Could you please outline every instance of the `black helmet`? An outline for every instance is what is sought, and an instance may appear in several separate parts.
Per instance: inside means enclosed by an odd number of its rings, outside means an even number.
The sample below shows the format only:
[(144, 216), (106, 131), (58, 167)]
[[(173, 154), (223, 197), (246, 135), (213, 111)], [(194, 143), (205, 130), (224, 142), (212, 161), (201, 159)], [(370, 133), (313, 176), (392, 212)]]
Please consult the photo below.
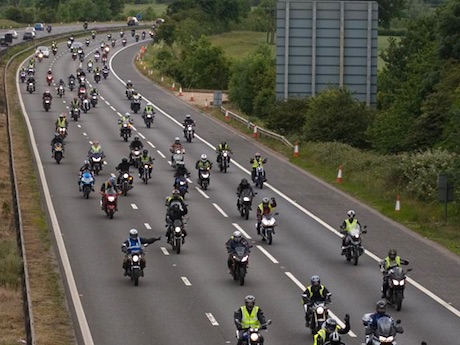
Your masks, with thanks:
[(394, 249), (390, 249), (388, 253), (388, 255), (391, 260), (395, 260), (397, 255), (397, 251)]
[(377, 313), (384, 314), (386, 311), (386, 306), (387, 304), (385, 300), (379, 300), (376, 304), (376, 311)]
[(325, 328), (327, 332), (331, 333), (335, 331), (337, 326), (337, 322), (336, 320), (332, 318), (328, 318), (325, 322), (324, 328)]
[(221, 144), (223, 146), (227, 145), (226, 144), (226, 141), (222, 141)]
[(143, 150), (143, 155), (147, 155), (148, 154), (148, 150), (146, 149)]
[(135, 136), (134, 139), (134, 141), (140, 141), (139, 137), (137, 136)]
[(317, 275), (315, 275), (311, 277), (311, 285), (315, 286), (319, 286), (321, 284), (320, 277)]
[(250, 309), (252, 309), (254, 307), (255, 303), (255, 297), (252, 295), (247, 295), (244, 300), (245, 302), (246, 307)]
[(128, 159), (127, 158), (123, 158), (122, 161), (122, 163), (127, 163), (128, 161)]
[(244, 178), (241, 180), (241, 185), (248, 185), (248, 180)]

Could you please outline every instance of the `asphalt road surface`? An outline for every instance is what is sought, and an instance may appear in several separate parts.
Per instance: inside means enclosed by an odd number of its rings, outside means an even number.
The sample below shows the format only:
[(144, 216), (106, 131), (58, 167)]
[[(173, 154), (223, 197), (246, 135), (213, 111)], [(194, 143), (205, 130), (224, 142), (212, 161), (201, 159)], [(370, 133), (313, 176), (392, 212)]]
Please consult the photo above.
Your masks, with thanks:
[[(347, 345), (361, 344), (364, 334), (361, 319), (364, 313), (373, 311), (380, 296), (381, 276), (376, 259), (385, 257), (389, 248), (396, 248), (401, 256), (409, 260), (413, 269), (401, 312), (389, 307), (388, 312), (401, 321), (406, 331), (398, 337), (398, 344), (416, 345), (425, 340), (429, 345), (455, 343), (460, 314), (460, 264), (459, 259), (291, 165), (286, 160), (208, 116), (202, 114), (167, 91), (161, 89), (137, 73), (133, 65), (133, 58), (142, 43), (136, 44), (130, 36), (128, 46), (121, 50), (120, 43), (110, 54), (111, 74), (97, 86), (101, 96), (98, 106), (82, 116), (79, 122), (70, 121), (65, 157), (59, 166), (51, 157), (50, 144), (54, 131), (54, 123), (59, 113), (68, 110), (69, 101), (77, 94), (68, 90), (62, 100), (51, 87), (54, 98), (50, 113), (43, 110), (40, 97), (45, 89), (45, 74), (50, 65), (56, 81), (76, 71), (79, 62), (73, 62), (64, 46), (60, 44), (58, 55), (37, 64), (37, 93), (25, 94), (25, 83), (18, 86), (33, 132), (46, 182), (59, 227), (55, 227), (59, 244), (61, 231), (84, 314), (74, 318), (87, 321), (90, 332), (85, 336), (86, 344), (225, 344), (236, 343), (232, 313), (242, 304), (245, 295), (254, 294), (259, 305), (273, 322), (265, 334), (265, 344), (312, 344), (312, 337), (305, 326), (301, 295), (303, 287), (315, 273), (332, 293), (331, 312), (341, 321), (347, 312), (351, 317), (351, 333), (342, 338)], [(92, 140), (99, 140), (107, 157), (107, 164), (96, 180), (96, 190), (115, 170), (115, 166), (129, 154), (128, 144), (121, 139), (117, 123), (120, 115), (130, 110), (122, 82), (130, 79), (144, 97), (156, 105), (156, 118), (151, 130), (145, 127), (140, 115), (133, 115), (135, 132), (155, 159), (151, 182), (145, 186), (136, 175), (133, 189), (119, 199), (119, 210), (112, 221), (100, 210), (98, 193), (93, 193), (87, 201), (78, 190), (77, 177)], [(173, 176), (168, 149), (176, 136), (182, 137), (181, 123), (187, 113), (197, 121), (197, 137), (189, 144), (185, 143), (187, 168), (192, 172), (190, 190), (185, 199), (189, 206), (188, 236), (180, 254), (173, 253), (165, 238), (165, 197), (172, 192)], [(235, 191), (240, 179), (248, 178), (249, 160), (257, 152), (268, 158), (266, 166), (268, 184), (256, 196), (253, 211), (263, 197), (277, 197), (278, 225), (273, 245), (269, 246), (255, 233), (255, 211), (246, 222), (237, 212)], [(163, 236), (161, 242), (156, 242), (147, 248), (147, 267), (138, 287), (134, 287), (128, 278), (123, 277), (121, 243), (127, 239), (128, 229), (138, 228), (142, 237)], [(363, 242), (368, 252), (360, 258), (358, 266), (351, 265), (340, 254), (341, 240), (336, 232), (348, 209), (354, 209), (360, 222), (369, 226)], [(240, 287), (227, 272), (225, 243), (235, 229), (242, 229), (253, 245), (246, 284)], [(204, 152), (215, 163), (215, 148), (221, 140), (227, 140), (234, 153), (228, 174), (220, 173), (214, 163), (209, 190), (197, 189), (195, 163)], [(104, 37), (98, 37), (85, 52), (90, 55)], [(74, 300), (72, 311), (77, 314)]]

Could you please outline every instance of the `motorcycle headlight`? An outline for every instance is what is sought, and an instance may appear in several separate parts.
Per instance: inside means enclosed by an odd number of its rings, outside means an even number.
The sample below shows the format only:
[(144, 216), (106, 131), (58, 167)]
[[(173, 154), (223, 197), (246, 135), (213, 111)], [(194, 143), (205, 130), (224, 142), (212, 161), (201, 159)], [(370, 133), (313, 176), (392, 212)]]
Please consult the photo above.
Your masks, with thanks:
[(108, 199), (109, 202), (114, 202), (115, 201), (115, 197), (113, 196), (109, 196)]
[(405, 284), (405, 280), (401, 280), (400, 283), (401, 287), (402, 286)]
[(150, 166), (146, 164), (145, 166), (144, 164), (144, 169), (148, 169), (149, 167)]
[(181, 232), (181, 228), (179, 227), (175, 227), (175, 230), (173, 230), (177, 233), (180, 233)]
[(393, 285), (398, 286), (400, 285), (398, 280), (394, 280), (393, 278)]
[(244, 256), (241, 260), (241, 262), (246, 262), (248, 259), (248, 255)]
[(226, 152), (224, 152), (223, 155), (225, 157), (227, 157), (228, 153)]
[(321, 307), (317, 307), (316, 312), (318, 314), (323, 314), (324, 312), (324, 308), (320, 306)]
[(124, 125), (123, 123), (123, 127), (126, 128), (129, 126), (125, 123)]
[(254, 342), (258, 341), (259, 340), (259, 336), (258, 333), (251, 333), (250, 338), (251, 341)]
[(129, 174), (128, 176), (128, 173), (124, 173), (123, 176), (123, 178), (126, 178), (124, 179), (128, 178)]
[(132, 261), (137, 263), (139, 260), (139, 256), (137, 255), (133, 255), (132, 260)]
[(250, 198), (248, 197), (243, 197), (243, 201), (245, 202), (249, 202), (250, 200)]
[(151, 114), (147, 114), (147, 118), (152, 118), (152, 115)]
[(360, 238), (359, 237), (359, 234), (355, 234), (354, 237), (356, 239)]
[(393, 342), (394, 338), (393, 336), (386, 337), (382, 336), (379, 336), (379, 342), (384, 343), (389, 343)]

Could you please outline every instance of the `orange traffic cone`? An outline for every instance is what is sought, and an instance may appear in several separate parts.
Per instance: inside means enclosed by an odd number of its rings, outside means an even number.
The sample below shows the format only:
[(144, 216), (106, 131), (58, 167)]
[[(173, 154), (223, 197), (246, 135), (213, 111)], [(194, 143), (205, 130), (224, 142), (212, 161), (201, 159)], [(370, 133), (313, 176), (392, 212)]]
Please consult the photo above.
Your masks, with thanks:
[(337, 176), (337, 178), (336, 182), (340, 184), (340, 182), (341, 184), (343, 180), (342, 173), (342, 165), (340, 165), (339, 168)]
[(295, 141), (294, 150), (293, 157), (298, 157), (299, 153), (299, 148), (298, 141)]
[(192, 102), (194, 101), (194, 97), (192, 92), (190, 99), (191, 103)]
[(253, 138), (257, 138), (258, 136), (258, 129), (256, 125), (254, 125), (253, 132)]
[(229, 112), (227, 109), (225, 113), (225, 118), (226, 122), (229, 122), (230, 119)]
[(182, 87), (179, 88), (179, 92), (178, 96), (183, 96), (182, 91)]
[(164, 77), (162, 75), (161, 77), (161, 82), (163, 82), (164, 81)]
[(171, 89), (173, 91), (177, 90), (176, 89), (175, 84), (173, 81)]
[(395, 211), (398, 211), (398, 213), (401, 209), (400, 200), (400, 196), (401, 195), (397, 194), (395, 207)]

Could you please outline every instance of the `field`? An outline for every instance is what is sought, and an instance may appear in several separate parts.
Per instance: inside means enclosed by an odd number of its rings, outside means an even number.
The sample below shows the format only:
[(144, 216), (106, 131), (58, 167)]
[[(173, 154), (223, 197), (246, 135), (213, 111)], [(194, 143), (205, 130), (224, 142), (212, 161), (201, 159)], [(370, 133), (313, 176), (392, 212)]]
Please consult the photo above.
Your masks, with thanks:
[(127, 16), (131, 15), (133, 12), (137, 13), (141, 13), (145, 11), (148, 7), (151, 7), (157, 16), (160, 17), (164, 15), (167, 6), (164, 4), (151, 3), (145, 4), (134, 4), (126, 3), (124, 7), (123, 15)]

